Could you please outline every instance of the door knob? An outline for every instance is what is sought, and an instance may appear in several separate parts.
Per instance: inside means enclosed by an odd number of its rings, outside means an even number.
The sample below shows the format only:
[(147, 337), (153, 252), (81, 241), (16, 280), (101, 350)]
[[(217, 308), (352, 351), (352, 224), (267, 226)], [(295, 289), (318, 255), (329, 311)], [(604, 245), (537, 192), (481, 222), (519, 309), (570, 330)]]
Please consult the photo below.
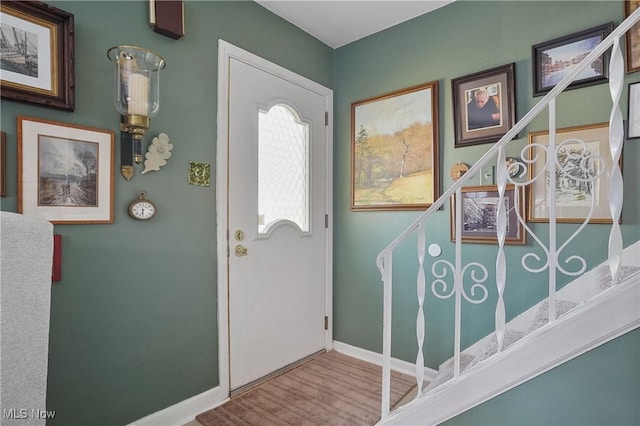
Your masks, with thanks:
[(237, 245), (234, 250), (236, 256), (239, 257), (247, 256), (248, 254), (248, 249), (241, 245)]

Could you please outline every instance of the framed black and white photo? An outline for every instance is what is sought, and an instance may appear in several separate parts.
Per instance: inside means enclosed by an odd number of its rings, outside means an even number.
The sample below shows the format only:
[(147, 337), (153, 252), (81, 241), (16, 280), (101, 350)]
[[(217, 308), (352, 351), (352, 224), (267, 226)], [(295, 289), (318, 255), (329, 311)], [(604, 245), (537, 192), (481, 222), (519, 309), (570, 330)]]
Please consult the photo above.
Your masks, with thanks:
[[(497, 186), (493, 185), (485, 185), (481, 186), (462, 187), (462, 234), (461, 243), (480, 243), (497, 244), (497, 217), (500, 198)], [(505, 189), (505, 194), (503, 200), (507, 216), (505, 244), (522, 245), (526, 243), (526, 233), (523, 225), (525, 209), (524, 187), (508, 184)], [(455, 242), (456, 211), (455, 196), (451, 196), (450, 234), (452, 242)]]
[(17, 124), (18, 134), (18, 212), (25, 215), (43, 218), (55, 224), (84, 223), (113, 223), (113, 190), (114, 132), (110, 131), (22, 116), (18, 116)]
[(498, 141), (513, 125), (515, 121), (515, 62), (503, 66), (461, 77), (452, 80), (452, 86), (455, 134), (455, 148)]
[(74, 56), (74, 15), (40, 2), (3, 0), (0, 6), (0, 24), (2, 31), (2, 41), (0, 75), (0, 93), (3, 98), (49, 107), (72, 111), (75, 107)]
[[(554, 162), (549, 157), (549, 133), (547, 130), (529, 133), (529, 159), (534, 160), (529, 167), (529, 178), (532, 182), (529, 188), (529, 196), (527, 222), (549, 222), (550, 208), (554, 204), (557, 223), (583, 223), (588, 217), (590, 223), (612, 223), (609, 207), (609, 192), (607, 176), (612, 167), (612, 161), (609, 149), (609, 123), (599, 123), (556, 130), (556, 145), (557, 157)], [(555, 204), (551, 203), (549, 185), (550, 165), (554, 165), (555, 181)]]
[[(613, 21), (606, 24), (541, 43), (532, 46), (533, 80), (533, 96), (540, 96), (547, 93), (579, 64), (597, 46), (602, 42), (613, 29)], [(608, 49), (604, 54), (595, 60), (589, 67), (585, 68), (567, 88), (566, 90), (589, 86), (604, 83), (608, 80), (608, 73), (610, 54)]]

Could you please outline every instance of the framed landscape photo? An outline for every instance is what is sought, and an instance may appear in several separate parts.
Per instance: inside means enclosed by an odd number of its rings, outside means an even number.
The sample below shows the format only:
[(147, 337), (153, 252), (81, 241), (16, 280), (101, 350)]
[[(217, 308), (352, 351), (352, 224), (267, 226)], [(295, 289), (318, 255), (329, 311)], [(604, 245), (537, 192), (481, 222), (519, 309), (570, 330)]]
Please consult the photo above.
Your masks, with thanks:
[(452, 87), (455, 134), (455, 148), (498, 141), (513, 126), (515, 119), (515, 62), (503, 66), (461, 77), (452, 80)]
[(627, 132), (627, 139), (640, 138), (640, 82), (628, 84), (628, 109)]
[(351, 152), (352, 156), (351, 191), (351, 209), (355, 211), (388, 210), (425, 210), (439, 197), (438, 132), (438, 82), (435, 81), (352, 103), (351, 108)]
[(55, 224), (83, 223), (92, 224), (113, 222), (113, 190), (114, 132), (98, 129), (22, 116), (18, 116), (17, 126), (18, 136), (18, 212), (30, 216), (43, 218)]
[[(556, 200), (555, 209), (558, 223), (583, 223), (591, 213), (590, 223), (612, 223), (609, 209), (608, 184), (606, 177), (612, 166), (611, 156), (609, 152), (609, 123), (597, 124), (560, 129), (556, 131), (557, 161), (555, 161)], [(550, 201), (548, 184), (550, 172), (548, 165), (549, 134), (547, 130), (529, 133), (529, 159), (537, 159), (529, 166), (529, 179), (533, 181), (530, 187), (527, 220), (531, 222), (548, 222)]]
[[(637, 22), (626, 32), (626, 71), (629, 73), (640, 71), (640, 22)], [(640, 0), (624, 0), (625, 10), (625, 19), (640, 6)]]
[(0, 92), (2, 97), (16, 101), (73, 111), (75, 107), (74, 54), (74, 16), (57, 8), (38, 2), (3, 0), (0, 6), (0, 24), (2, 31), (2, 41), (0, 75)]
[[(471, 186), (462, 188), (462, 199), (463, 225), (461, 242), (497, 244), (497, 215), (500, 198), (497, 186), (493, 185)], [(524, 187), (507, 184), (503, 201), (507, 215), (505, 244), (524, 245), (526, 241), (526, 233), (522, 222), (525, 216), (525, 206)], [(455, 243), (456, 209), (456, 196), (451, 196), (451, 212), (450, 227), (451, 241)]]
[[(602, 42), (613, 29), (613, 21), (603, 25), (538, 44), (532, 46), (533, 80), (533, 96), (538, 96), (546, 94), (581, 62), (596, 46)], [(590, 66), (583, 70), (567, 88), (567, 90), (604, 83), (608, 80), (610, 50), (607, 50), (604, 54), (594, 61)]]

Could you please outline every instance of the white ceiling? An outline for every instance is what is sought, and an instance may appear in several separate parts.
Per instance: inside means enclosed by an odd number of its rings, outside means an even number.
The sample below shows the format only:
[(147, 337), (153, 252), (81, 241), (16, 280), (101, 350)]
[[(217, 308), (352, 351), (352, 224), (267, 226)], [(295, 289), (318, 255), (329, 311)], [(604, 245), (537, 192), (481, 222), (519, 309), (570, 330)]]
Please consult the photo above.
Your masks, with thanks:
[(337, 48), (436, 9), (456, 0), (379, 0), (375, 1), (365, 0), (254, 0), (259, 4), (333, 48)]

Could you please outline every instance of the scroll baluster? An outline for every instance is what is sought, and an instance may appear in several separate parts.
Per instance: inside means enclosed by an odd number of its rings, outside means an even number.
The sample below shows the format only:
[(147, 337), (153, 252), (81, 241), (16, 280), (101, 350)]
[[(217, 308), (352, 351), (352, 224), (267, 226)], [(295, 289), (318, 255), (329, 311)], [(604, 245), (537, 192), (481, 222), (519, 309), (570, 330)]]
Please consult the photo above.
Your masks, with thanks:
[(417, 397), (422, 396), (422, 391), (424, 379), (424, 364), (423, 346), (425, 334), (424, 304), (426, 283), (424, 269), (424, 264), (426, 240), (424, 225), (421, 223), (418, 229), (417, 247), (419, 268), (418, 270), (417, 285), (418, 310), (416, 324), (416, 333), (418, 348), (416, 362)]
[(384, 288), (383, 291), (383, 341), (382, 390), (381, 418), (385, 418), (390, 413), (390, 406), (391, 366), (391, 330), (392, 308), (392, 252), (387, 252), (380, 262), (378, 262), (378, 267), (382, 275)]
[(455, 262), (454, 285), (455, 304), (454, 313), (454, 378), (458, 377), (460, 373), (460, 353), (461, 331), (461, 310), (462, 288), (462, 249), (461, 245), (463, 220), (462, 197), (462, 189), (458, 188), (455, 194), (456, 199), (455, 204), (456, 213), (455, 214), (456, 221), (455, 228), (456, 239), (455, 244)]
[[(497, 350), (499, 353), (502, 349), (505, 330), (506, 310), (503, 297), (506, 281), (506, 257), (504, 248), (504, 244), (506, 236), (507, 213), (505, 208), (504, 197), (507, 181), (506, 160), (504, 150), (502, 148), (498, 151), (497, 168), (497, 185), (499, 197), (497, 220), (497, 230), (498, 250), (496, 262), (496, 285), (498, 297), (496, 306), (495, 317), (495, 322), (497, 345)], [(516, 201), (519, 198), (515, 197)]]
[(613, 105), (610, 118), (609, 143), (612, 160), (612, 168), (609, 175), (609, 207), (613, 223), (611, 228), (608, 247), (609, 253), (609, 266), (613, 285), (617, 283), (623, 247), (621, 230), (619, 222), (623, 201), (623, 179), (619, 164), (623, 143), (623, 119), (619, 103), (622, 90), (624, 73), (623, 68), (623, 61), (619, 38), (614, 40), (611, 56), (609, 84)]
[(549, 304), (548, 319), (549, 323), (553, 322), (556, 318), (556, 305), (555, 301), (557, 270), (558, 261), (556, 247), (557, 247), (556, 236), (557, 223), (556, 220), (556, 175), (557, 167), (556, 163), (557, 159), (556, 134), (556, 119), (555, 98), (549, 102), (549, 140), (547, 164), (548, 176), (549, 219), (549, 268), (548, 272), (549, 276)]

